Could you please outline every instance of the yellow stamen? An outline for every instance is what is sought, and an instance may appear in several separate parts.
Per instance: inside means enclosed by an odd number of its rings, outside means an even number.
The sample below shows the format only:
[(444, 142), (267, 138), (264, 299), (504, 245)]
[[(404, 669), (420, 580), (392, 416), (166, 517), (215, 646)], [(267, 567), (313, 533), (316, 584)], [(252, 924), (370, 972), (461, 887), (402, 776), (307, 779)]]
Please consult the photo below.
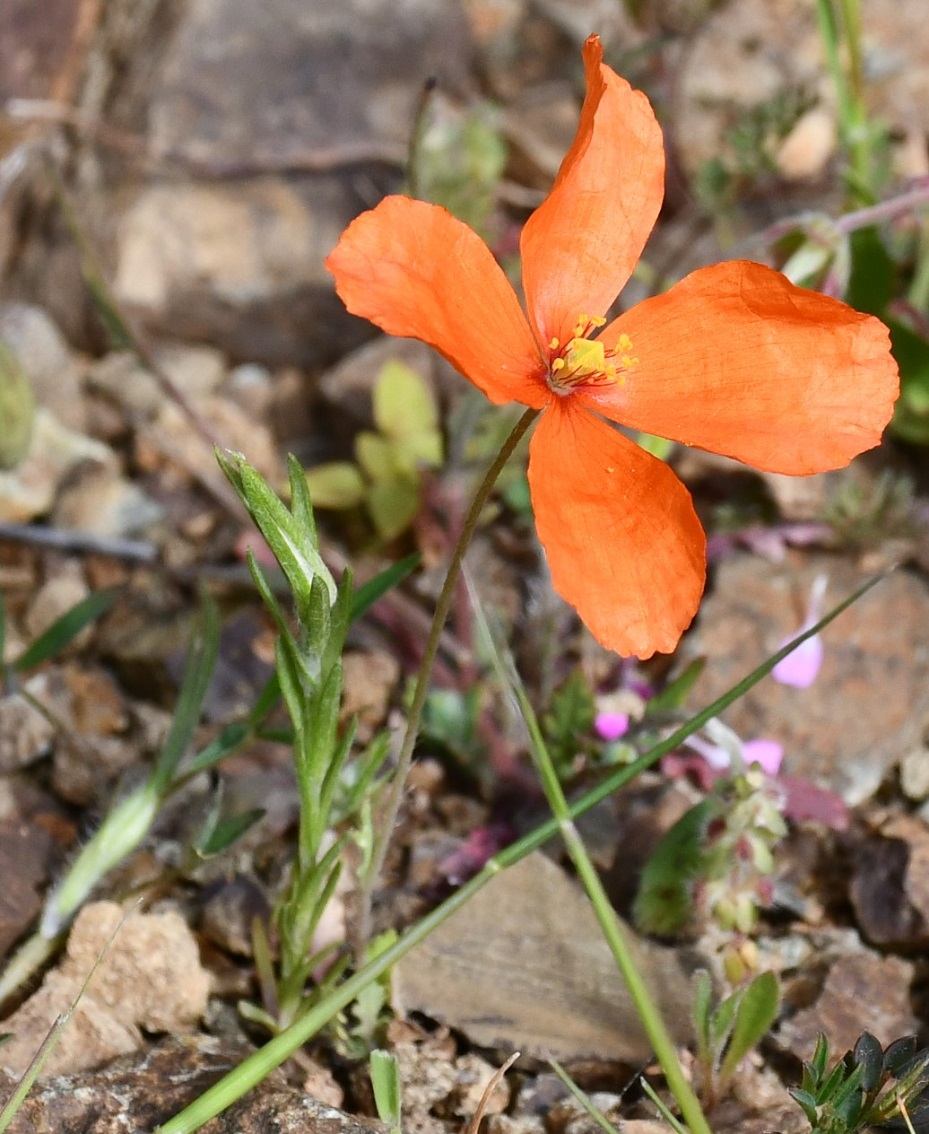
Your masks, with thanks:
[(551, 339), (550, 348), (553, 355), (549, 365), (549, 384), (556, 393), (563, 394), (578, 386), (590, 386), (622, 384), (626, 372), (638, 364), (638, 360), (632, 353), (632, 341), (627, 334), (620, 335), (614, 347), (608, 349), (601, 341), (593, 340), (588, 336), (604, 326), (606, 321), (603, 317), (580, 314), (576, 323), (573, 336), (562, 349), (557, 338)]

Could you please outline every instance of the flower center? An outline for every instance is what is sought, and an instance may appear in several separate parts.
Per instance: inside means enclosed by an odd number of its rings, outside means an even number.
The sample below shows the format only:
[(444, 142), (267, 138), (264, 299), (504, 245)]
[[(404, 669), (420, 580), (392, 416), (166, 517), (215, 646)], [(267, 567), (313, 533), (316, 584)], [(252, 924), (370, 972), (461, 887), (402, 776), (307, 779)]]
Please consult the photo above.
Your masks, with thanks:
[(551, 355), (548, 383), (551, 389), (562, 396), (579, 386), (623, 384), (625, 372), (637, 365), (638, 359), (632, 356), (632, 342), (628, 335), (621, 334), (614, 347), (608, 349), (602, 342), (591, 340), (589, 336), (605, 325), (605, 318), (581, 314), (578, 319), (572, 338), (563, 345), (554, 337), (549, 344)]

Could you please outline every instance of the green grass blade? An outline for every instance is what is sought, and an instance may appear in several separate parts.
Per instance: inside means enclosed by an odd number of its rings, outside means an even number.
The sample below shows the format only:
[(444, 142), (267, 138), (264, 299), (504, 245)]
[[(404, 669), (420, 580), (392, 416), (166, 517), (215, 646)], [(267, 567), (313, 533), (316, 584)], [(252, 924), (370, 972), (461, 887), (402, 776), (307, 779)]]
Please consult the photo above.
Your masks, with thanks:
[(364, 584), (358, 587), (353, 596), (351, 612), (351, 622), (356, 621), (382, 597), (419, 566), (422, 556), (418, 553), (414, 553), (400, 560), (386, 569)]
[(14, 664), (15, 669), (21, 672), (34, 668), (50, 658), (60, 654), (81, 631), (109, 610), (115, 601), (118, 592), (112, 588), (93, 592), (59, 617), (21, 654)]
[(204, 593), (199, 624), (192, 634), (182, 683), (170, 730), (153, 771), (153, 784), (159, 793), (164, 792), (170, 784), (179, 763), (190, 745), (199, 722), (204, 701), (213, 675), (219, 649), (219, 616), (215, 603)]

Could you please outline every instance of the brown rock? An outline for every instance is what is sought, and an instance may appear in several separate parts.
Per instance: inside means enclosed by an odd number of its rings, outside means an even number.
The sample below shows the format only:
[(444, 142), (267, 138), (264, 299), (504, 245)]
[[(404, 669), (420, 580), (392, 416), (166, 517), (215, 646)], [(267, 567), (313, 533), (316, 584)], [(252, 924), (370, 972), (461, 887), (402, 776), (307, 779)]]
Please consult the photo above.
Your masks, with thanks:
[[(173, 1037), (146, 1050), (117, 1060), (98, 1071), (56, 1077), (39, 1084), (27, 1098), (8, 1128), (11, 1134), (124, 1134), (128, 1131), (151, 1131), (181, 1111), (244, 1059), (248, 1053), (208, 1036)], [(204, 1134), (320, 1134), (383, 1134), (384, 1126), (371, 1120), (360, 1121), (286, 1085), (280, 1073), (274, 1072), (244, 1098), (201, 1128)], [(0, 1096), (10, 1092), (0, 1086)]]
[[(141, 1031), (178, 1033), (194, 1026), (205, 1010), (210, 977), (200, 964), (196, 942), (180, 915), (173, 911), (151, 914), (124, 911), (113, 902), (98, 902), (85, 906), (74, 923), (62, 965), (48, 974), (41, 988), (5, 1023), (14, 1038), (0, 1050), (0, 1068), (13, 1077), (22, 1074), (59, 1016), (74, 1009), (43, 1069), (44, 1077), (98, 1066), (118, 1055), (135, 1050), (142, 1042)], [(88, 986), (81, 996), (82, 987), (89, 976)]]
[[(834, 789), (851, 805), (868, 798), (908, 751), (919, 744), (929, 724), (929, 657), (924, 648), (923, 629), (929, 616), (929, 588), (918, 575), (902, 570), (894, 571), (824, 630), (824, 662), (815, 683), (806, 690), (782, 685), (768, 676), (725, 712), (724, 719), (744, 740), (768, 736), (785, 746), (785, 771)], [(709, 660), (693, 692), (694, 705), (709, 704), (766, 659), (799, 627), (814, 578), (824, 573), (829, 577), (826, 609), (851, 593), (870, 577), (846, 559), (823, 554), (792, 558), (779, 566), (745, 555), (732, 555), (718, 566), (713, 592), (705, 598), (697, 628), (686, 643), (687, 654), (704, 654)]]
[[(460, 1030), (479, 1046), (515, 1048), (526, 1054), (571, 1061), (590, 1057), (636, 1064), (649, 1057), (651, 1049), (586, 896), (547, 856), (537, 852), (492, 880), (394, 968), (395, 1008), (404, 1013), (419, 1011)], [(642, 943), (627, 929), (632, 949), (673, 1033), (683, 1041), (689, 1033), (690, 984), (675, 952)]]
[(44, 827), (15, 816), (0, 821), (0, 878), (4, 879), (0, 892), (0, 959), (5, 955), (15, 940), (20, 937), (41, 909), (40, 887), (47, 882), (55, 855), (55, 840)]
[(909, 995), (914, 969), (910, 963), (893, 956), (883, 957), (869, 951), (845, 952), (836, 958), (829, 969), (820, 995), (815, 1004), (802, 1010), (780, 1026), (777, 1041), (800, 1059), (810, 1059), (819, 1033), (825, 1032), (832, 1050), (839, 1053), (852, 1048), (862, 1030), (871, 1031), (884, 1046), (893, 1040), (916, 1031), (917, 1023), (912, 1013)]

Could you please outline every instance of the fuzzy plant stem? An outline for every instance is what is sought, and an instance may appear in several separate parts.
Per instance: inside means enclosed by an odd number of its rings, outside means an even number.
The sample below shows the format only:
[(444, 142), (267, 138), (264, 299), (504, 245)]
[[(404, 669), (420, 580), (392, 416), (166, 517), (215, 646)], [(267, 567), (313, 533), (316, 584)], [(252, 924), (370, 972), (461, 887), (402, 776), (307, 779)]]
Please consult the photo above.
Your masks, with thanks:
[(370, 938), (372, 893), (383, 868), (389, 843), (400, 809), (427, 696), (431, 675), (444, 625), (453, 601), (463, 560), (489, 496), (502, 470), (538, 414), (539, 410), (529, 409), (520, 418), (486, 472), (475, 494), (454, 548), (444, 583), (438, 599), (417, 676), (403, 741), (378, 825), (378, 834), (360, 894), (357, 940), (363, 948)]

